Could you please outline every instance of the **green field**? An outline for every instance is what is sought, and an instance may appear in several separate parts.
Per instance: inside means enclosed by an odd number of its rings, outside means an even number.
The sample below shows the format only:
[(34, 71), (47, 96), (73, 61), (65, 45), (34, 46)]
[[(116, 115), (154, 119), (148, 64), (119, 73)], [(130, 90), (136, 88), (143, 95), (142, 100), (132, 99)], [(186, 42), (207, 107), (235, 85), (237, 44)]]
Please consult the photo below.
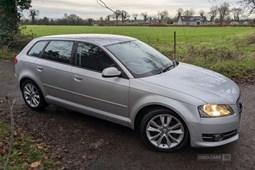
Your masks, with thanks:
[(72, 34), (93, 33), (114, 34), (131, 36), (150, 44), (157, 46), (161, 45), (164, 47), (170, 46), (168, 47), (171, 48), (173, 43), (173, 32), (176, 31), (177, 33), (177, 40), (180, 50), (184, 50), (188, 46), (193, 45), (197, 46), (206, 45), (209, 47), (227, 47), (231, 49), (235, 48), (234, 42), (232, 40), (240, 37), (244, 37), (254, 32), (255, 29), (251, 27), (188, 27), (138, 27), (113, 26), (109, 27), (105, 26), (68, 26), (28, 26), (23, 33), (28, 33), (32, 31), (36, 37), (41, 36), (61, 34)]
[[(24, 34), (32, 35), (35, 37), (60, 34), (72, 34), (93, 33), (114, 34), (131, 36), (147, 43), (154, 47), (170, 58), (189, 63), (209, 68), (226, 75), (234, 79), (249, 81), (254, 80), (255, 74), (255, 31), (254, 27), (156, 27), (122, 26), (27, 26), (23, 31)], [(173, 55), (173, 35), (176, 30), (177, 36), (177, 55)]]

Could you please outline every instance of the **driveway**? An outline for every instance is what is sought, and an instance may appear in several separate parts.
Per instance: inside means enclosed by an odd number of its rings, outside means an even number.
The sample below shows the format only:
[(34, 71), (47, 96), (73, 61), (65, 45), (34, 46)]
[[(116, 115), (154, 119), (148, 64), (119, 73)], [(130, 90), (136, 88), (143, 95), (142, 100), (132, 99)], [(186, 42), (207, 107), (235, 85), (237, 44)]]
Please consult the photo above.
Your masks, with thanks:
[[(6, 96), (15, 97), (17, 101), (14, 110), (16, 126), (24, 129), (26, 133), (32, 135), (33, 139), (45, 143), (49, 151), (56, 154), (56, 159), (64, 169), (135, 169), (224, 169), (253, 169), (255, 166), (255, 90), (255, 84), (239, 84), (241, 88), (244, 99), (244, 107), (242, 119), (242, 127), (239, 140), (233, 143), (224, 146), (213, 148), (192, 148), (188, 146), (182, 150), (174, 153), (158, 153), (150, 150), (145, 146), (137, 133), (128, 128), (95, 118), (88, 116), (57, 106), (51, 105), (43, 112), (35, 112), (27, 108), (22, 99), (21, 94), (14, 78), (14, 65), (9, 61), (0, 61), (0, 102)], [(3, 119), (4, 108), (0, 108), (0, 121), (4, 121)]]

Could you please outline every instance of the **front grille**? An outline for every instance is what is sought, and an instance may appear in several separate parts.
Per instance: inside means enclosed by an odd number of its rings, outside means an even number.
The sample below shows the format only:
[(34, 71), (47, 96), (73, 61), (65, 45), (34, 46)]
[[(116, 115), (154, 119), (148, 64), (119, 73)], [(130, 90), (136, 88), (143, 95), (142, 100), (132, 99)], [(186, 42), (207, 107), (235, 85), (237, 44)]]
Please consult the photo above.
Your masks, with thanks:
[(209, 142), (216, 142), (228, 139), (236, 135), (237, 134), (237, 130), (233, 130), (235, 131), (225, 132), (227, 133), (215, 134), (203, 134), (202, 137), (204, 141)]

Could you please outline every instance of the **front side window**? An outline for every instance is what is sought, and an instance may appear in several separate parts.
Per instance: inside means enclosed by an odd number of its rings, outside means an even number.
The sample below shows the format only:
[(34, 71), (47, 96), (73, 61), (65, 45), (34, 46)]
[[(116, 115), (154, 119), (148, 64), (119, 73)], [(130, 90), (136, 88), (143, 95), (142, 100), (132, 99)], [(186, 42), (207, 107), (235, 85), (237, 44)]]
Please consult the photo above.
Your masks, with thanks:
[(43, 54), (43, 58), (59, 62), (69, 64), (71, 59), (72, 50), (73, 46), (73, 42), (67, 41), (51, 41), (46, 48)]
[(76, 65), (83, 68), (95, 71), (102, 72), (105, 68), (112, 67), (116, 67), (116, 66), (112, 59), (100, 48), (94, 45), (85, 43), (78, 43), (77, 51), (76, 56)]
[(129, 41), (131, 42), (127, 42), (110, 45), (106, 46), (106, 48), (118, 58), (134, 76), (139, 78), (142, 77), (151, 76), (157, 74), (159, 74), (165, 71), (174, 65), (173, 61), (172, 61), (168, 58), (153, 48), (146, 44), (140, 41)]
[(28, 53), (29, 56), (32, 56), (39, 57), (47, 43), (49, 42), (47, 41), (40, 41), (38, 42), (32, 47)]

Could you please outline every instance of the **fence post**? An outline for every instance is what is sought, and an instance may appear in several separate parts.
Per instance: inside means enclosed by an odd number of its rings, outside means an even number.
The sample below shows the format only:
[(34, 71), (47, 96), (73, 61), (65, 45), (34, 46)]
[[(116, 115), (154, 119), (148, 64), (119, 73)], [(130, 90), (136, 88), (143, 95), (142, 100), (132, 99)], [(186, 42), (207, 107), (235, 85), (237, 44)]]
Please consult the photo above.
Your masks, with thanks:
[(176, 31), (174, 31), (174, 55), (176, 55)]

